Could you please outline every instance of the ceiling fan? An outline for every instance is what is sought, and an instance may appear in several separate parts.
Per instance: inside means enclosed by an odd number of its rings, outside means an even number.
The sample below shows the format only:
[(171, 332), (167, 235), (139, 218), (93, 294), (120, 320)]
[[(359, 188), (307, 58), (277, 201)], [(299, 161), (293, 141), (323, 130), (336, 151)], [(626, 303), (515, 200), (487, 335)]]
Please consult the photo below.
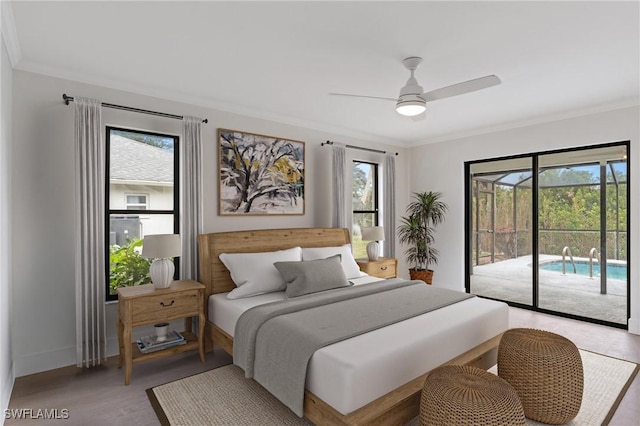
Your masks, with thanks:
[(330, 95), (366, 98), (387, 100), (396, 102), (396, 111), (400, 114), (405, 116), (414, 117), (418, 116), (426, 111), (426, 103), (435, 100), (442, 99), (476, 91), (501, 84), (501, 80), (496, 75), (490, 75), (463, 82), (426, 92), (423, 89), (418, 83), (414, 76), (414, 72), (422, 62), (422, 58), (418, 57), (408, 57), (402, 61), (403, 65), (409, 70), (411, 75), (404, 87), (401, 88), (398, 99), (372, 96), (359, 95), (342, 93), (330, 93)]

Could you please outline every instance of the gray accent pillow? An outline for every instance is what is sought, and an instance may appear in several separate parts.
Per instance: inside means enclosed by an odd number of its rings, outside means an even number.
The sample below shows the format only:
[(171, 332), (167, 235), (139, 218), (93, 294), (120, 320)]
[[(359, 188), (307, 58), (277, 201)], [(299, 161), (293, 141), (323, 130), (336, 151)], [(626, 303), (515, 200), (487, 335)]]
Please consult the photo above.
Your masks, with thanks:
[(341, 255), (336, 255), (325, 259), (321, 259), (306, 261), (297, 261), (275, 262), (274, 266), (280, 273), (287, 284), (286, 289), (286, 297), (295, 297), (327, 290), (332, 289), (351, 286), (352, 284), (347, 280), (341, 264)]

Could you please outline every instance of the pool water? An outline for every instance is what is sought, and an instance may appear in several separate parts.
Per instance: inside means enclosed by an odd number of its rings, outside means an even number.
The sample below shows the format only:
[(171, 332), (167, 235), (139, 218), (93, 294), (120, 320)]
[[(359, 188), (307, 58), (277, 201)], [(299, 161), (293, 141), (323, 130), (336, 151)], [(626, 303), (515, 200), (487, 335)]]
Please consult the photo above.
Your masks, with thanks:
[[(607, 263), (607, 278), (623, 280), (627, 279), (627, 264), (617, 264)], [(559, 261), (553, 261), (540, 264), (540, 269), (558, 272), (562, 272), (562, 261), (558, 260)], [(575, 261), (577, 274), (582, 275), (589, 276), (589, 263), (584, 261)], [(593, 276), (600, 276), (600, 265), (594, 261), (593, 268)], [(573, 274), (573, 267), (570, 261), (566, 261), (566, 274)]]

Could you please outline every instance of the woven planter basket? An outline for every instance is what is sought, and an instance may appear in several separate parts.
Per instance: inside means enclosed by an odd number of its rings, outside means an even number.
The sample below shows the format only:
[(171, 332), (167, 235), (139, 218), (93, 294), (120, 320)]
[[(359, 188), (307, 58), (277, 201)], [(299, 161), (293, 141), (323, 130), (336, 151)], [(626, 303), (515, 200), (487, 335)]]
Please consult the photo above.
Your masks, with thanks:
[(413, 280), (419, 280), (423, 281), (427, 284), (432, 284), (433, 275), (434, 271), (432, 270), (425, 270), (409, 269), (410, 275), (410, 279)]
[(569, 422), (578, 414), (582, 401), (584, 377), (582, 361), (577, 347), (569, 340), (562, 336), (547, 331), (523, 328), (509, 329), (503, 334), (498, 349), (498, 374), (513, 386), (522, 402), (525, 414), (530, 419), (549, 424), (563, 424)]
[(484, 426), (496, 426), (525, 425), (525, 415), (520, 401), (516, 392), (510, 384), (497, 376), (479, 368), (461, 365), (447, 365), (434, 369), (426, 378), (421, 395), (420, 414), (420, 426), (431, 425), (452, 426), (457, 425)]

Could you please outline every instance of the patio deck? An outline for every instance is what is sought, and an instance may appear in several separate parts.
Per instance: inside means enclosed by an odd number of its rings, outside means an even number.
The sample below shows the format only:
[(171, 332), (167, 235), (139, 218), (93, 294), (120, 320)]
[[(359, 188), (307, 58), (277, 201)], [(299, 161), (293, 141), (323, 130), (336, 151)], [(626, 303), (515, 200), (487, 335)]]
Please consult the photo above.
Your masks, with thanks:
[[(607, 294), (600, 294), (600, 276), (592, 278), (587, 276), (543, 270), (539, 270), (539, 308), (622, 324), (627, 324), (627, 281), (607, 278)], [(471, 279), (471, 293), (492, 298), (532, 305), (532, 256), (522, 256), (522, 257), (474, 267)], [(561, 256), (541, 255), (540, 262), (561, 260)], [(575, 257), (576, 261), (585, 259)], [(568, 262), (567, 271), (571, 269)]]

